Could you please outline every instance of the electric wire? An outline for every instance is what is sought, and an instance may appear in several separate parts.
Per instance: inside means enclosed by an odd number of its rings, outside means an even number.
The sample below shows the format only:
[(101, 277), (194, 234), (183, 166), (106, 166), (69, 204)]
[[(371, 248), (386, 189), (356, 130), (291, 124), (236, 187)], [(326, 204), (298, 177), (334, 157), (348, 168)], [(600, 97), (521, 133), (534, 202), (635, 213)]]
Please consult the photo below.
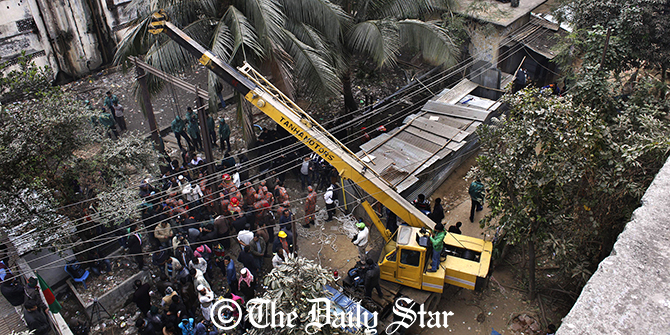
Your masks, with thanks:
[[(116, 236), (111, 239), (117, 239), (121, 237), (118, 236)], [(294, 143), (297, 144), (301, 144), (301, 142), (297, 142), (299, 143)], [(219, 199), (216, 199), (212, 201), (216, 201)], [(215, 175), (215, 178), (212, 179), (217, 179)], [(286, 172), (285, 170), (284, 172)]]

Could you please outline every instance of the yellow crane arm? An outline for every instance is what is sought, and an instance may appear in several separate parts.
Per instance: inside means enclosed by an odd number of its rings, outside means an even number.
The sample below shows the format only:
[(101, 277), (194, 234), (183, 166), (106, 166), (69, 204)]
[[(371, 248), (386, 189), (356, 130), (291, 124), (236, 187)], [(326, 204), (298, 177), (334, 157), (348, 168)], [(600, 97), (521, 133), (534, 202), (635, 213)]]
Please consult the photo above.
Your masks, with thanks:
[(245, 99), (262, 111), (304, 144), (337, 169), (341, 177), (352, 181), (410, 225), (416, 227), (434, 227), (434, 223), (405, 199), (396, 192), (395, 188), (346, 147), (279, 90), (248, 64), (236, 69), (221, 60), (168, 21), (167, 15), (162, 10), (154, 13), (148, 31), (153, 34), (165, 33), (177, 43), (196, 57), (203, 64), (243, 95)]

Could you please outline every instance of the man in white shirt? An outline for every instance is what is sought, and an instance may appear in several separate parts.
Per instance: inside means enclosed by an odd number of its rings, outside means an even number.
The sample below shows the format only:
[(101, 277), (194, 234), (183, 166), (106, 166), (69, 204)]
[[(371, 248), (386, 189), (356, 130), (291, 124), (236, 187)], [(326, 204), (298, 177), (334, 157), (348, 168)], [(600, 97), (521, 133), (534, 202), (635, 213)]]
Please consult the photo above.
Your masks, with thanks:
[(368, 244), (369, 230), (364, 222), (359, 222), (355, 225), (359, 228), (359, 233), (352, 239), (352, 243), (358, 247), (360, 261), (364, 263), (366, 262), (366, 249)]
[(334, 193), (334, 185), (331, 184), (327, 189), (325, 193), (324, 194), (324, 198), (326, 205), (328, 216), (327, 221), (331, 221), (332, 220), (335, 213), (335, 207), (336, 207), (335, 203), (333, 199)]
[(284, 263), (284, 259), (283, 257), (284, 253), (283, 249), (275, 253), (272, 259), (272, 264), (274, 269), (275, 268), (283, 264)]
[(310, 160), (308, 156), (304, 157), (300, 170), (301, 187), (304, 192), (306, 184), (311, 186), (310, 174), (313, 169), (313, 168), (310, 164)]
[(204, 196), (204, 195), (199, 185), (197, 183), (194, 187), (191, 183), (187, 183), (184, 187), (182, 191), (182, 195), (184, 195), (188, 203), (189, 203), (200, 200), (200, 198)]

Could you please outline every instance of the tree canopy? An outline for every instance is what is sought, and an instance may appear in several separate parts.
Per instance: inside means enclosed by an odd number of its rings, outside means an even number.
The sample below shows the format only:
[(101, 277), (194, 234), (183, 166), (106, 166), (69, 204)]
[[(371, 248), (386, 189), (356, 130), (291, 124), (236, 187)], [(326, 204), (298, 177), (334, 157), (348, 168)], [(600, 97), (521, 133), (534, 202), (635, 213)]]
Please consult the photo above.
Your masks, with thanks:
[(576, 44), (569, 49), (573, 56), (580, 58), (585, 55), (585, 61), (594, 60), (600, 62), (604, 49), (608, 28), (611, 34), (603, 69), (619, 72), (645, 64), (662, 70), (662, 77), (665, 78), (665, 71), (670, 65), (670, 22), (667, 18), (670, 13), (670, 1), (664, 0), (616, 0), (612, 1), (598, 0), (594, 1), (584, 0), (564, 0), (557, 11), (560, 17), (573, 23), (577, 29), (572, 35), (568, 44)]
[[(298, 319), (295, 323), (296, 327), (287, 327), (280, 329), (252, 329), (249, 333), (253, 335), (264, 334), (305, 334), (305, 327), (310, 322), (309, 313), (312, 308), (312, 303), (307, 300), (326, 297), (325, 285), (332, 283), (334, 279), (331, 273), (311, 260), (291, 254), (285, 257), (285, 262), (265, 276), (264, 283), (267, 289), (261, 298), (275, 302), (276, 310), (281, 311), (287, 314), (295, 311), (298, 315)], [(337, 331), (327, 324), (324, 328), (315, 330), (320, 334), (331, 334)]]
[[(2, 79), (10, 87), (39, 87), (31, 95), (14, 96), (15, 100), (0, 107), (0, 168), (4, 172), (0, 178), (0, 205), (6, 209), (0, 225), (6, 228), (28, 223), (31, 229), (42, 230), (62, 224), (63, 215), (70, 219), (79, 219), (82, 215), (81, 209), (93, 204), (103, 211), (117, 212), (124, 207), (112, 202), (96, 202), (94, 198), (103, 193), (119, 193), (134, 183), (129, 179), (136, 174), (156, 173), (158, 157), (151, 144), (137, 133), (128, 133), (115, 141), (107, 137), (106, 132), (95, 121), (98, 113), (88, 108), (84, 103), (56, 88), (46, 87), (36, 81), (47, 77), (46, 70), (26, 61), (21, 72), (11, 72)], [(138, 196), (134, 193), (120, 200), (131, 204)]]
[[(638, 204), (641, 197), (668, 156), (670, 145), (668, 126), (659, 118), (668, 112), (667, 103), (655, 99), (649, 92), (652, 88), (651, 79), (644, 78), (628, 102), (616, 98), (611, 85), (594, 86), (582, 82), (575, 88), (573, 94), (560, 98), (534, 89), (527, 89), (507, 98), (510, 107), (509, 114), (479, 129), (483, 153), (477, 160), (488, 189), (487, 195), (491, 212), (481, 224), (499, 230), (509, 242), (526, 246), (529, 257), (529, 289), (532, 297), (534, 293), (535, 248), (546, 249), (552, 263), (560, 264), (565, 282), (578, 289), (584, 284), (601, 259), (608, 255), (618, 234)], [(607, 115), (599, 110), (603, 102), (617, 111), (615, 115)], [(601, 81), (605, 80), (595, 71), (584, 78)], [(588, 97), (599, 96), (597, 102)]]

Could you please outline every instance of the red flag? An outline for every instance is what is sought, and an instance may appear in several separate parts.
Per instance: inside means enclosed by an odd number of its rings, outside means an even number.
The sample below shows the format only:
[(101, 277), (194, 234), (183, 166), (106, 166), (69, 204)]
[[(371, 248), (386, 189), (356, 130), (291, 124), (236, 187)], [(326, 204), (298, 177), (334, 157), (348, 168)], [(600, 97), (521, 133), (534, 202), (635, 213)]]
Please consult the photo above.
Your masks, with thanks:
[(39, 274), (36, 274), (39, 284), (39, 285), (46, 300), (50, 311), (53, 313), (59, 313), (62, 307), (55, 297), (49, 286), (43, 279)]

